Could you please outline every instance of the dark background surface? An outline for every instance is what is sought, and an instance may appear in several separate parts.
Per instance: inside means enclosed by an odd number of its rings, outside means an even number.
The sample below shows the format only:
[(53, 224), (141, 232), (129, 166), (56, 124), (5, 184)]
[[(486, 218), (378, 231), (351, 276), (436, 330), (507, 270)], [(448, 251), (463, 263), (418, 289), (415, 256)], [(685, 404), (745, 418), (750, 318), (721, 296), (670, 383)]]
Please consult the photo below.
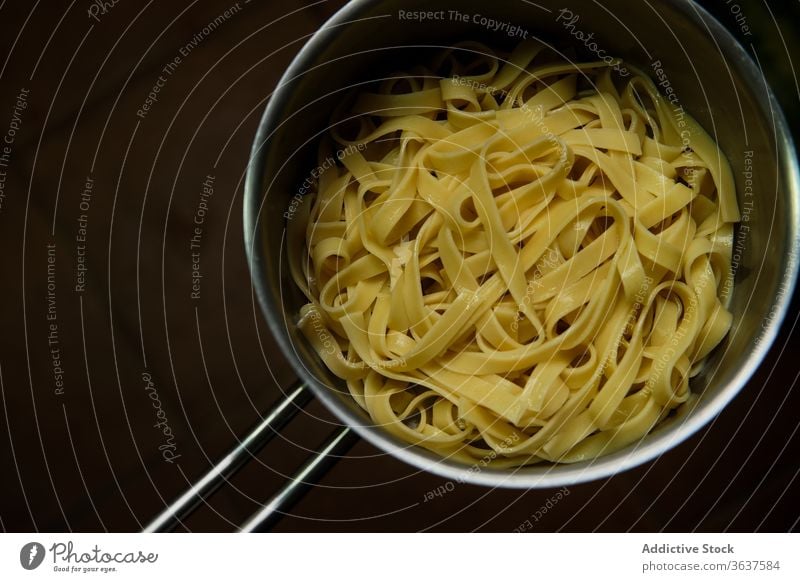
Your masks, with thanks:
[[(242, 182), (251, 144), (265, 101), (292, 57), (341, 2), (239, 2), (239, 10), (207, 36), (202, 28), (235, 3), (204, 0), (190, 3), (121, 1), (95, 21), (86, 15), (90, 2), (0, 2), (0, 134), (10, 125), (18, 93), (30, 90), (14, 140), (0, 209), (2, 326), (0, 341), (0, 476), (0, 528), (6, 531), (135, 531), (232, 446), (294, 379), (253, 304), (241, 233)], [(506, 491), (462, 485), (426, 503), (426, 493), (446, 484), (361, 442), (274, 528), (278, 531), (513, 530), (529, 518), (535, 531), (623, 531), (627, 530), (796, 531), (800, 514), (800, 460), (797, 305), (796, 296), (782, 333), (762, 367), (736, 400), (706, 429), (658, 460), (604, 481), (575, 486), (560, 500), (554, 490)], [(261, 505), (332, 431), (333, 418), (314, 402), (245, 469), (184, 524), (193, 531), (231, 531)], [(798, 62), (798, 3), (739, 1), (755, 35), (743, 37), (725, 3), (707, 3), (724, 23), (759, 56), (794, 128), (800, 124), (797, 87), (790, 61)], [(202, 298), (190, 300), (192, 223), (207, 175), (215, 176), (201, 242)], [(55, 245), (55, 297), (58, 344), (48, 345), (47, 245)], [(164, 81), (156, 102), (143, 118), (136, 115), (166, 65), (199, 34), (203, 37)], [(143, 376), (151, 377), (178, 457), (170, 464), (161, 455), (165, 439)], [(76, 293), (78, 216), (87, 214), (86, 290)], [(51, 349), (58, 346), (64, 381), (63, 394), (55, 393)], [(87, 176), (94, 180), (89, 209), (79, 208)]]

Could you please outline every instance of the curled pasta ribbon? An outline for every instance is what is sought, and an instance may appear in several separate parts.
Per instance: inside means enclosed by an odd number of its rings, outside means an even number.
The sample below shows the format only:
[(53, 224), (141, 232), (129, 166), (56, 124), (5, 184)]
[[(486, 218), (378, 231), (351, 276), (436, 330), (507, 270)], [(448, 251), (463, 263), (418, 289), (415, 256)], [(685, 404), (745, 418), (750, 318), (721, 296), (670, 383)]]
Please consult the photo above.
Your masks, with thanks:
[(314, 194), (304, 199), (290, 225), (292, 276), (309, 301), (300, 314), (299, 327), (322, 359), (374, 421), (401, 440), (465, 462), (511, 467), (541, 462), (576, 462), (607, 454), (635, 442), (692, 397), (689, 380), (729, 331), (732, 224), (739, 219), (730, 165), (711, 137), (688, 115), (681, 120), (682, 135), (672, 111), (649, 78), (640, 73), (619, 80), (604, 62), (575, 64), (562, 61), (532, 40), (501, 57), (475, 42), (457, 46), (435, 57), (433, 68), (396, 74), (373, 90), (355, 95), (320, 147), (321, 163), (338, 149), (337, 164), (322, 164)]

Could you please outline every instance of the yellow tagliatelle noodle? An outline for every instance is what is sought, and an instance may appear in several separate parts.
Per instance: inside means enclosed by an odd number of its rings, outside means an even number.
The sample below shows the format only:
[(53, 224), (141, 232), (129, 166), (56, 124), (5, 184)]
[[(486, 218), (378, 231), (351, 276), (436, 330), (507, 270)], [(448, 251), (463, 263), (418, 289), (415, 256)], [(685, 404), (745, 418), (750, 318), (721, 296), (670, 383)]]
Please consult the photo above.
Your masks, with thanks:
[(689, 380), (730, 329), (729, 297), (733, 225), (739, 218), (731, 169), (717, 145), (687, 113), (666, 101), (642, 72), (620, 78), (606, 61), (574, 63), (559, 59), (537, 42), (524, 42), (509, 55), (498, 56), (478, 43), (464, 43), (439, 55), (430, 68), (419, 67), (384, 80), (370, 92), (361, 92), (345, 105), (320, 148), (316, 186), (289, 223), (292, 276), (309, 300), (300, 312), (299, 327), (330, 370), (345, 382), (352, 396), (377, 424), (405, 441), (466, 463), (487, 462), (503, 468), (541, 462), (577, 462), (615, 451), (642, 438), (668, 414), (691, 398)]

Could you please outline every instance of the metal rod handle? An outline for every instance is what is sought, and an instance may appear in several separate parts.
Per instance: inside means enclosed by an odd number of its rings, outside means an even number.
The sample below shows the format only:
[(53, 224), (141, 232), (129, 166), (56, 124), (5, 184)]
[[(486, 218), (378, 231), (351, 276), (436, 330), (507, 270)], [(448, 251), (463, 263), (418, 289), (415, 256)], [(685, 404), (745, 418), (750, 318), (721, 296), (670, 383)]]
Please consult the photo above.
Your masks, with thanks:
[(200, 503), (214, 492), (224, 483), (244, 464), (252, 458), (310, 401), (312, 394), (304, 385), (298, 383), (285, 398), (275, 404), (263, 420), (256, 426), (224, 457), (201, 478), (167, 507), (147, 525), (143, 532), (149, 533), (170, 531), (185, 519)]
[(294, 475), (289, 483), (245, 523), (239, 530), (244, 533), (269, 531), (304, 494), (312, 486), (357, 442), (358, 438), (355, 432), (348, 428), (343, 428), (334, 433), (317, 453)]

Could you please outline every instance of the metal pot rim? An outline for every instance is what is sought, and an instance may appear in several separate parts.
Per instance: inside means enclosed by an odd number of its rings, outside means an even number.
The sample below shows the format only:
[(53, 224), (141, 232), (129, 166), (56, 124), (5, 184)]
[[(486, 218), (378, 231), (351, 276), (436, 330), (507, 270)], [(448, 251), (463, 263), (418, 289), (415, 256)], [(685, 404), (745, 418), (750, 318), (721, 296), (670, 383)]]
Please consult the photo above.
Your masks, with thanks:
[[(243, 218), (245, 248), (254, 290), (269, 328), (283, 352), (300, 378), (339, 420), (350, 426), (362, 437), (376, 447), (411, 465), (453, 481), (495, 487), (530, 488), (562, 487), (608, 477), (659, 457), (688, 438), (709, 422), (728, 404), (745, 385), (763, 360), (777, 335), (790, 303), (798, 270), (798, 260), (790, 260), (782, 275), (781, 287), (786, 292), (775, 301), (772, 318), (765, 327), (761, 340), (753, 351), (746, 355), (732, 380), (711, 398), (705, 398), (703, 407), (668, 428), (651, 433), (634, 447), (578, 464), (548, 465), (546, 471), (527, 472), (525, 468), (506, 470), (483, 468), (479, 470), (441, 458), (421, 448), (402, 443), (381, 429), (364, 425), (362, 418), (341, 403), (326, 385), (317, 380), (299, 360), (283, 330), (282, 311), (267, 287), (263, 273), (265, 259), (258, 219), (262, 195), (262, 175), (269, 137), (278, 125), (288, 96), (282, 89), (303, 71), (303, 63), (314, 63), (324, 48), (332, 28), (354, 18), (364, 9), (382, 0), (351, 0), (308, 40), (281, 78), (262, 116), (252, 148), (245, 181)], [(789, 187), (786, 194), (791, 217), (787, 244), (796, 258), (800, 243), (798, 228), (800, 221), (800, 172), (792, 138), (780, 107), (771, 90), (766, 86), (767, 101), (758, 104), (773, 120), (779, 157), (785, 165), (784, 176)], [(717, 41), (725, 57), (731, 61), (744, 80), (754, 85), (765, 84), (756, 64), (731, 33), (702, 7), (689, 0), (665, 0), (696, 24), (704, 24)]]

